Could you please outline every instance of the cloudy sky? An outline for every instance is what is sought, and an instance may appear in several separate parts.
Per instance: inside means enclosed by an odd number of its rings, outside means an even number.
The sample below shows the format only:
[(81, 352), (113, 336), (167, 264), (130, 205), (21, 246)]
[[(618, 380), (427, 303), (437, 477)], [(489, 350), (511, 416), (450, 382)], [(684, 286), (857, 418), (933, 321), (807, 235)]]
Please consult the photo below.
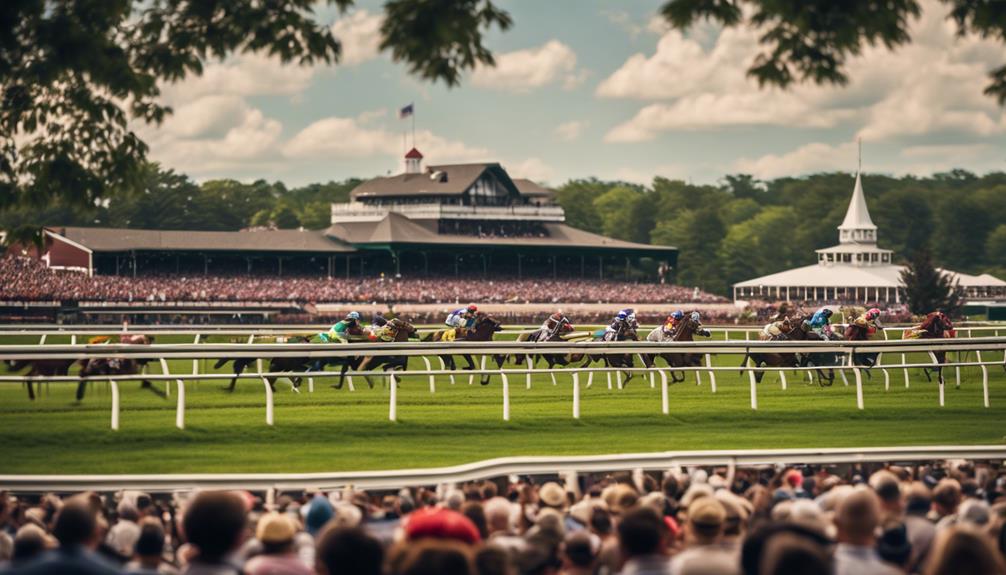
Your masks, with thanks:
[(928, 174), (957, 166), (976, 171), (1006, 170), (1006, 113), (982, 93), (988, 70), (1006, 61), (1006, 47), (974, 38), (956, 39), (943, 7), (935, 0), (923, 0), (924, 16), (914, 24), (914, 43), (893, 53), (872, 48), (850, 64), (852, 82), (845, 88), (802, 86), (787, 92), (760, 89), (744, 75), (757, 49), (754, 33), (744, 29), (721, 30), (706, 24), (684, 35), (667, 29), (655, 16), (661, 3), (656, 0), (499, 0), (515, 20), (510, 32), (491, 34), (489, 44), (497, 56), (497, 68), (475, 70), (454, 90), (418, 81), (377, 51), (380, 2), (363, 0), (346, 16), (328, 10), (317, 15), (343, 41), (344, 59), (335, 67), (298, 68), (250, 55), (208, 66), (203, 76), (165, 87), (165, 97), (176, 113), (159, 128), (141, 128), (155, 160), (200, 180), (219, 177), (279, 180), (295, 185), (354, 176), (365, 177), (401, 171), (404, 133), (412, 124), (396, 118), (399, 107), (414, 102), (416, 113), (416, 145), (431, 163), (489, 160), (500, 162), (513, 174), (557, 185), (570, 178), (591, 176), (649, 182), (656, 175), (707, 183), (739, 171), (763, 178), (856, 168), (856, 137), (864, 141), (864, 170), (875, 172)]

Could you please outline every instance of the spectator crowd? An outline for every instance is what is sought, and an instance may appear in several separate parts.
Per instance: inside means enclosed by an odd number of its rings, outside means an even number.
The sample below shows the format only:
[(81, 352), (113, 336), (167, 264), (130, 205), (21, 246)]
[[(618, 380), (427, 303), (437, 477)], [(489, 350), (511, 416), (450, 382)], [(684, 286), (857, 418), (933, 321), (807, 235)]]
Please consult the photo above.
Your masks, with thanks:
[(377, 303), (449, 303), (474, 301), (488, 303), (553, 303), (557, 302), (612, 303), (720, 303), (728, 300), (698, 290), (669, 284), (639, 283), (577, 279), (556, 279), (410, 278), (340, 278), (237, 275), (178, 276), (169, 275), (123, 276), (88, 276), (82, 273), (51, 270), (37, 259), (8, 255), (0, 258), (0, 301), (218, 302)]
[(1004, 575), (1006, 492), (1004, 470), (991, 465), (961, 461), (917, 466), (673, 469), (661, 474), (628, 473), (572, 477), (540, 484), (516, 477), (436, 489), (414, 488), (390, 492), (337, 491), (267, 494), (264, 498), (248, 492), (211, 491), (160, 497), (139, 493), (19, 496), (0, 492), (0, 571), (16, 574), (57, 573), (213, 574), (522, 575), (568, 574), (779, 575), (882, 575), (908, 573), (931, 575)]

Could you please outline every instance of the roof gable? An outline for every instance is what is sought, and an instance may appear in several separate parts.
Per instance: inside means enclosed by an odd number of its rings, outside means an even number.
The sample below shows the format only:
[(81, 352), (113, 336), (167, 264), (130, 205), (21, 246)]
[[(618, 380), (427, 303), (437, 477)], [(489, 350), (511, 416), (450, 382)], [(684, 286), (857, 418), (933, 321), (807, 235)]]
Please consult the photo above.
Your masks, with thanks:
[(425, 173), (405, 173), (387, 177), (379, 177), (363, 182), (350, 193), (351, 200), (384, 197), (422, 197), (455, 196), (464, 194), (475, 182), (488, 173), (503, 185), (511, 195), (520, 196), (520, 191), (499, 163), (472, 163), (460, 164), (430, 165)]

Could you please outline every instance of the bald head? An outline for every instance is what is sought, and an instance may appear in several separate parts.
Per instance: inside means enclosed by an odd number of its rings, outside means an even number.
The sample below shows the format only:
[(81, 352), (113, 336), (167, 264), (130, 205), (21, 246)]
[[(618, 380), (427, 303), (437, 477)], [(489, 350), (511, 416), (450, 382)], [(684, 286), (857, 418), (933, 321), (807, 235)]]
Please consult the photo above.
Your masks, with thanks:
[(838, 530), (838, 538), (840, 542), (858, 545), (873, 545), (880, 517), (880, 507), (878, 498), (873, 491), (866, 489), (857, 489), (848, 495), (839, 503), (835, 517), (835, 523)]

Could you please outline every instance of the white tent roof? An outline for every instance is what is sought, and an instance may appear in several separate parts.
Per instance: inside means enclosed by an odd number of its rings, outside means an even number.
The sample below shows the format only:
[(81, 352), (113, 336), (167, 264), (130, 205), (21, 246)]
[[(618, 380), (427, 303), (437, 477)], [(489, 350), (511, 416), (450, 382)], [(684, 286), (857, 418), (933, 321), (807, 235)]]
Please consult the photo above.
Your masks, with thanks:
[(870, 216), (866, 202), (861, 180), (861, 175), (857, 173), (853, 194), (844, 219), (838, 229), (877, 229)]
[(941, 270), (942, 272), (951, 274), (955, 276), (961, 287), (971, 287), (975, 286), (984, 287), (1001, 287), (1006, 286), (1006, 282), (988, 273), (981, 274), (976, 276), (960, 272), (956, 272), (949, 270)]
[(734, 287), (756, 287), (763, 286), (796, 287), (800, 286), (817, 287), (899, 287), (902, 266), (893, 265), (881, 266), (825, 265), (816, 264), (792, 269), (737, 283)]

